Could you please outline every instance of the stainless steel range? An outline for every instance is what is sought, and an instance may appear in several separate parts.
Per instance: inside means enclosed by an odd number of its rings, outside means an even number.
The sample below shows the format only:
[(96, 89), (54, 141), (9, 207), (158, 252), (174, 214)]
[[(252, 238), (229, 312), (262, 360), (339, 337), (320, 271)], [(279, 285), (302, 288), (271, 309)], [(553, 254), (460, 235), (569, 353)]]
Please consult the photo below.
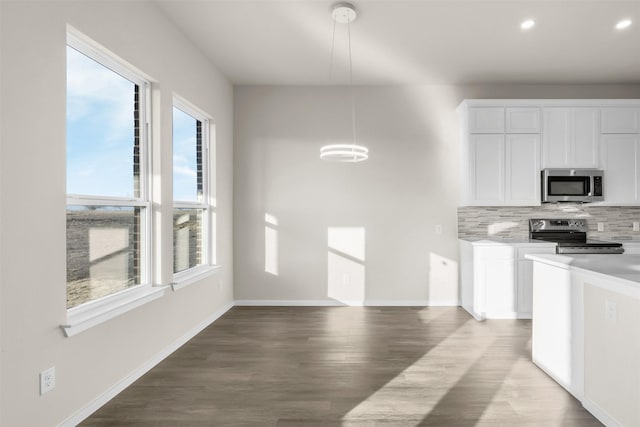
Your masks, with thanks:
[(548, 241), (557, 243), (556, 253), (561, 254), (622, 254), (624, 250), (621, 243), (610, 242), (587, 239), (587, 224), (585, 219), (529, 219), (530, 238), (540, 240)]

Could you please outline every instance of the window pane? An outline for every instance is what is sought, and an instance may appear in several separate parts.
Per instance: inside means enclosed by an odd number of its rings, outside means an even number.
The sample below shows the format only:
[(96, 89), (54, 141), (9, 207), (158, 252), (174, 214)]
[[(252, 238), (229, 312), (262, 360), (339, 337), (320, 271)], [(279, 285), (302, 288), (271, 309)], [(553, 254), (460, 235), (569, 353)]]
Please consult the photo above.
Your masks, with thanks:
[(124, 197), (139, 197), (138, 126), (139, 122), (137, 96), (138, 88), (135, 84), (74, 49), (68, 46), (67, 51), (67, 194)]
[(202, 201), (203, 184), (202, 169), (202, 135), (201, 122), (190, 115), (175, 107), (173, 109), (173, 186), (174, 200), (179, 201)]
[(194, 267), (203, 263), (203, 227), (204, 209), (175, 208), (173, 216), (174, 242), (174, 273), (179, 272)]
[(140, 219), (144, 209), (135, 207), (123, 207), (67, 206), (67, 308), (117, 292), (140, 283), (140, 255), (141, 243), (140, 239), (141, 223)]

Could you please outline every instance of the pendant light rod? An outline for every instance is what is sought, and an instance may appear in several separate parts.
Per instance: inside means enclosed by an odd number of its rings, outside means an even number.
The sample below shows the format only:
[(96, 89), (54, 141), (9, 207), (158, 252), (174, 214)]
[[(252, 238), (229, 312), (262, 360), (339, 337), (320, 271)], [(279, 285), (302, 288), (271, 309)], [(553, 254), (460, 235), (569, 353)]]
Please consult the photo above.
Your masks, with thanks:
[(357, 145), (355, 98), (353, 83), (353, 68), (351, 38), (351, 23), (356, 19), (357, 15), (355, 8), (351, 3), (341, 2), (334, 5), (332, 11), (331, 15), (334, 21), (333, 28), (331, 51), (330, 68), (330, 76), (333, 71), (333, 64), (335, 48), (336, 23), (347, 24), (348, 57), (349, 75), (349, 87), (351, 106), (352, 132), (352, 144), (330, 144), (322, 147), (320, 157), (323, 160), (342, 162), (359, 162), (368, 159), (368, 149), (363, 146)]
[(355, 100), (353, 84), (353, 71), (352, 60), (351, 37), (351, 33), (350, 29), (351, 21), (347, 22), (348, 42), (349, 68), (349, 80), (351, 100), (352, 114), (352, 130), (353, 144), (356, 145), (356, 128), (355, 123), (356, 123)]

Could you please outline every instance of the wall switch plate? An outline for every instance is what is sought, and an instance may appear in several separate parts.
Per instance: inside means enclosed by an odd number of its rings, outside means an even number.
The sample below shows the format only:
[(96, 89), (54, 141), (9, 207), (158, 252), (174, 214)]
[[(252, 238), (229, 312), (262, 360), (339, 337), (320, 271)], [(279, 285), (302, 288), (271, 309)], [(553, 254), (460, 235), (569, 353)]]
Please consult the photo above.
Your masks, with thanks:
[(56, 384), (55, 375), (55, 367), (51, 367), (43, 371), (39, 374), (40, 380), (40, 395), (43, 395), (48, 392), (55, 388), (55, 382)]
[(613, 301), (606, 299), (605, 302), (605, 319), (614, 323), (618, 322), (617, 321), (617, 304)]
[(606, 225), (602, 222), (598, 222), (597, 225), (597, 231), (601, 232), (604, 231), (604, 226)]
[(634, 221), (633, 224), (633, 231), (640, 231), (640, 222)]
[(436, 234), (441, 235), (442, 233), (442, 226), (441, 224), (437, 224), (435, 227), (435, 230)]

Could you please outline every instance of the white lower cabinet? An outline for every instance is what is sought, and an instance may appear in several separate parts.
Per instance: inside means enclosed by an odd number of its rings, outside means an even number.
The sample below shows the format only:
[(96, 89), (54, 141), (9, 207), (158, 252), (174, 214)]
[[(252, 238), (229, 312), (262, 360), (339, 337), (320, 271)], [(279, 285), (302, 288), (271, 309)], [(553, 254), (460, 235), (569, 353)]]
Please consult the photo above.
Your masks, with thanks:
[(460, 259), (461, 301), (463, 308), (478, 320), (491, 319), (531, 318), (532, 306), (532, 261), (525, 259), (525, 254), (532, 253), (555, 253), (555, 243), (512, 243), (508, 244), (486, 240), (474, 241), (460, 240)]

